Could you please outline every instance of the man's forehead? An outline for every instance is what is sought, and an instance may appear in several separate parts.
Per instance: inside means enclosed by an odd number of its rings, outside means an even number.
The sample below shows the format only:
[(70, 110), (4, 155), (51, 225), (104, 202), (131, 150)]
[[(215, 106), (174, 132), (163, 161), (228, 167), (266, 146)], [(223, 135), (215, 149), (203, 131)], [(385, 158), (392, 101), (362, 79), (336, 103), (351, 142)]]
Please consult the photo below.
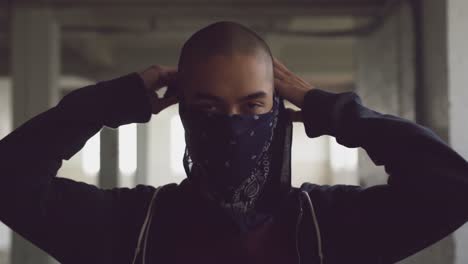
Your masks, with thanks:
[(203, 61), (200, 60), (184, 67), (181, 72), (184, 88), (190, 91), (201, 91), (206, 93), (225, 92), (230, 92), (246, 93), (250, 93), (254, 91), (263, 91), (267, 93), (271, 93), (273, 83), (273, 79), (270, 75), (267, 62), (251, 56), (240, 56), (221, 56), (211, 57)]
[(189, 98), (193, 100), (204, 100), (230, 102), (238, 102), (251, 100), (258, 99), (266, 99), (272, 97), (272, 88), (268, 86), (249, 86), (243, 87), (235, 86), (237, 87), (227, 86), (196, 86), (190, 85), (184, 88), (184, 94)]
[[(270, 94), (264, 91), (252, 91), (251, 93), (245, 94), (240, 94), (236, 97), (234, 98), (230, 98), (233, 99), (239, 102), (257, 99), (261, 99), (268, 98)], [(194, 91), (193, 94), (193, 98), (196, 99), (201, 100), (220, 101), (224, 101), (225, 99), (226, 98), (209, 93), (207, 93), (199, 91)]]
[(262, 53), (256, 54), (251, 54), (233, 53), (235, 54), (223, 55), (216, 55), (195, 57), (185, 62), (183, 65), (179, 65), (179, 69), (186, 75), (190, 75), (194, 73), (198, 74), (202, 71), (208, 70), (210, 72), (235, 68), (237, 72), (245, 70), (251, 70), (255, 69), (258, 73), (267, 73), (273, 71), (273, 64), (271, 59)]

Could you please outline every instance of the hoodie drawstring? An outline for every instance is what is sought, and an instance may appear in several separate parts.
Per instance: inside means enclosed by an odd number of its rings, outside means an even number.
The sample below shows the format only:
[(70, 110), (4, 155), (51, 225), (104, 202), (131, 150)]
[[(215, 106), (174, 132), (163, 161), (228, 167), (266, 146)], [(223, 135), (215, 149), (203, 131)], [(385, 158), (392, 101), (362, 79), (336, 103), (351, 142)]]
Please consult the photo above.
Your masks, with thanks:
[[(153, 212), (152, 208), (153, 208), (157, 195), (161, 187), (158, 187), (154, 192), (147, 211), (146, 216), (139, 234), (137, 246), (135, 250), (134, 258), (133, 259), (132, 264), (136, 264), (137, 257), (141, 250), (141, 245), (143, 241), (143, 248), (142, 263), (144, 264), (146, 256), (147, 240), (149, 234), (151, 219), (152, 221)], [(309, 208), (312, 216), (314, 225), (316, 230), (316, 234), (318, 250), (319, 260), (320, 258), (320, 264), (323, 264), (324, 256), (323, 257), (322, 241), (317, 216), (313, 204), (309, 195), (306, 191), (302, 191), (302, 192), (306, 198), (307, 203), (309, 204)]]
[(137, 257), (141, 250), (141, 244), (143, 241), (143, 237), (144, 239), (142, 262), (144, 264), (145, 262), (146, 254), (147, 240), (149, 229), (153, 214), (153, 210), (152, 209), (157, 195), (161, 187), (159, 187), (155, 189), (155, 190), (147, 210), (146, 216), (139, 234), (138, 240), (133, 259), (132, 264), (136, 264)]
[(302, 191), (302, 192), (306, 198), (307, 202), (308, 202), (310, 211), (312, 216), (316, 232), (317, 243), (318, 247), (318, 255), (320, 260), (320, 264), (323, 264), (324, 256), (323, 257), (322, 241), (321, 237), (320, 230), (317, 217), (312, 201), (308, 192), (304, 191)]

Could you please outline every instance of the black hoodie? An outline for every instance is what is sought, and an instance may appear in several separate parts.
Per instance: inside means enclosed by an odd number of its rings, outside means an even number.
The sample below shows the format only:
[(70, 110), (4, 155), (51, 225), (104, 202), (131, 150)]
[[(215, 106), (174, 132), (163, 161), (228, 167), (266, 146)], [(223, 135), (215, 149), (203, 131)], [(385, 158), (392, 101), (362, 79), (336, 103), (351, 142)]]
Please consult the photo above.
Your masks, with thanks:
[[(377, 165), (384, 165), (389, 176), (388, 183), (367, 188), (348, 185), (329, 186), (304, 183), (300, 189), (292, 188), (291, 195), (278, 206), (276, 221), (290, 236), (284, 236), (284, 254), (292, 254), (297, 263), (320, 263), (320, 254), (324, 263), (394, 263), (436, 242), (454, 231), (468, 220), (468, 163), (427, 128), (394, 116), (381, 114), (364, 107), (355, 93), (343, 93), (335, 94), (316, 89), (307, 93), (304, 101), (303, 114), (306, 133), (311, 138), (326, 135), (335, 136), (338, 142), (348, 147), (363, 147)], [(58, 105), (32, 118), (0, 141), (0, 220), (62, 263), (132, 263), (139, 235), (155, 190), (152, 186), (139, 185), (134, 188), (116, 188), (107, 190), (56, 176), (63, 159), (68, 160), (83, 147), (86, 141), (104, 126), (115, 128), (124, 124), (149, 122), (151, 115), (151, 106), (140, 76), (135, 73), (123, 77), (78, 89), (65, 96)], [(194, 192), (188, 181), (184, 180), (180, 185), (169, 185), (162, 189), (151, 210), (154, 214), (150, 224), (146, 263), (197, 263), (195, 248), (204, 242), (238, 234), (232, 222)], [(225, 260), (212, 258), (214, 263), (229, 263)], [(184, 259), (192, 251), (191, 260)]]

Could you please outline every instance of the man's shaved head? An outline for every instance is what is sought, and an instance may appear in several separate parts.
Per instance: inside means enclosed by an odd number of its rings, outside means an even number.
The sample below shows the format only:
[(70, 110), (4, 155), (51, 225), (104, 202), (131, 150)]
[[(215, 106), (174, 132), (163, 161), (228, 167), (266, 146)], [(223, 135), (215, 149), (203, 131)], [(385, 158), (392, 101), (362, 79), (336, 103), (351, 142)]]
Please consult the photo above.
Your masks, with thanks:
[(233, 22), (218, 22), (205, 27), (194, 34), (185, 42), (180, 55), (178, 69), (178, 77), (179, 83), (182, 87), (183, 101), (195, 108), (229, 114), (259, 114), (268, 112), (272, 108), (274, 87), (272, 54), (266, 42), (254, 32), (246, 27)]
[(187, 40), (182, 49), (179, 61), (179, 68), (183, 67), (187, 64), (195, 61), (202, 60), (215, 55), (231, 56), (235, 54), (248, 55), (261, 55), (271, 62), (272, 56), (270, 49), (264, 40), (252, 30), (238, 23), (224, 21), (212, 24), (196, 32)]

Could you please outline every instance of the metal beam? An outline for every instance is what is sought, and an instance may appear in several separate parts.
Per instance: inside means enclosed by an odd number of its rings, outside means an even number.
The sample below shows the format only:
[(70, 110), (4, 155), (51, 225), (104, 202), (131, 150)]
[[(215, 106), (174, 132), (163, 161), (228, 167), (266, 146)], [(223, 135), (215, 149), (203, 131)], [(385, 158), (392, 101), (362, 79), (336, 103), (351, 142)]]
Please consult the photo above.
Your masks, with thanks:
[(20, 1), (16, 0), (15, 5), (23, 6), (42, 7), (47, 6), (59, 11), (58, 14), (61, 21), (77, 16), (84, 20), (97, 14), (101, 16), (113, 17), (117, 19), (128, 18), (137, 18), (157, 16), (158, 17), (172, 17), (175, 15), (186, 17), (206, 17), (207, 15), (218, 16), (227, 16), (246, 17), (259, 16), (264, 17), (275, 16), (279, 17), (304, 16), (372, 16), (379, 12), (382, 6), (381, 1), (368, 1), (364, 2), (350, 1), (325, 1), (291, 2), (287, 1), (266, 3), (261, 1), (216, 2), (210, 1), (199, 2), (189, 1), (127, 1), (73, 1), (75, 2), (54, 0), (42, 1), (24, 0)]

